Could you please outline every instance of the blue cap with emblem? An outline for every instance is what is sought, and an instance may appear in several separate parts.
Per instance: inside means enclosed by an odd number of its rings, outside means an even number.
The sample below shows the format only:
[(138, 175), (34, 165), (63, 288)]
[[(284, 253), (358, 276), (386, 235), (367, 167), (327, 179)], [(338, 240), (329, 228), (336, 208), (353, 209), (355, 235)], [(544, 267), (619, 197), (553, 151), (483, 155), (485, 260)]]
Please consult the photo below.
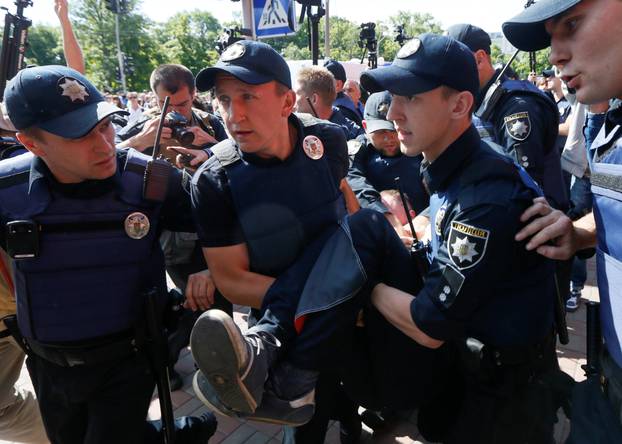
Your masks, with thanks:
[(215, 66), (201, 70), (196, 78), (196, 86), (199, 91), (209, 91), (215, 84), (216, 74), (223, 73), (230, 74), (244, 83), (256, 85), (273, 81), (277, 81), (291, 89), (291, 76), (289, 67), (283, 57), (270, 46), (264, 43), (250, 40), (242, 40), (231, 45), (223, 52)]
[(344, 67), (338, 60), (329, 59), (325, 61), (323, 66), (330, 72), (332, 73), (336, 80), (340, 80), (344, 82), (347, 80), (346, 72)]
[(392, 121), (387, 120), (386, 116), (391, 103), (391, 96), (388, 91), (384, 91), (371, 94), (366, 102), (364, 112), (364, 119), (366, 127), (366, 132), (371, 133), (381, 130), (387, 130), (396, 131)]
[(370, 92), (386, 90), (397, 95), (407, 96), (419, 94), (432, 90), (442, 85), (452, 88), (458, 91), (469, 91), (476, 97), (479, 90), (479, 78), (474, 56), (467, 46), (450, 37), (427, 33), (409, 41), (401, 48), (391, 66), (379, 68), (365, 72), (361, 75), (361, 85)]
[(126, 112), (107, 102), (91, 82), (78, 72), (65, 66), (50, 65), (23, 69), (7, 84), (4, 97), (9, 117), (17, 130), (36, 127), (61, 137), (71, 139), (79, 138), (87, 134), (102, 120), (112, 114)]
[(525, 9), (519, 14), (502, 24), (502, 30), (505, 36), (512, 45), (521, 50), (526, 51), (534, 51), (546, 48), (550, 45), (550, 35), (546, 32), (545, 23), (548, 19), (552, 18), (566, 11), (580, 2), (582, 0), (541, 0)]
[(479, 27), (469, 24), (458, 24), (450, 26), (445, 34), (465, 44), (472, 52), (476, 52), (479, 50), (484, 50), (487, 54), (491, 54), (491, 45), (492, 43), (489, 34)]

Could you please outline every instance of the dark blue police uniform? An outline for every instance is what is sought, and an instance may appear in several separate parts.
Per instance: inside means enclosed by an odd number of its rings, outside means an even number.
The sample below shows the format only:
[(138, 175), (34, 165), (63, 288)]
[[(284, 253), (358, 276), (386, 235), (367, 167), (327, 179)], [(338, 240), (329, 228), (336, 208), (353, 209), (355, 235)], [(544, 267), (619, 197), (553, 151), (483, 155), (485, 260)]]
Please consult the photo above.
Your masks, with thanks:
[(347, 140), (355, 139), (360, 136), (366, 132), (360, 126), (350, 119), (346, 117), (340, 109), (334, 106), (333, 106), (331, 115), (328, 120), (333, 123), (340, 126), (344, 131)]
[[(142, 197), (144, 171), (148, 158), (133, 150), (118, 150), (116, 154), (117, 172), (109, 179), (59, 183), (42, 158), (26, 154), (0, 163), (0, 220), (3, 225), (13, 222), (32, 228), (17, 233), (30, 233), (28, 239), (3, 236), (3, 246), (15, 259), (14, 266), (18, 324), (28, 356), (27, 364), (39, 402), (46, 430), (53, 443), (121, 443), (160, 442), (163, 438), (144, 422), (155, 385), (154, 374), (145, 349), (144, 291), (156, 288), (162, 310), (165, 304), (166, 286), (163, 255), (156, 238), (161, 228), (190, 231), (192, 227), (188, 192), (182, 186), (181, 172), (175, 171), (171, 174), (167, 201), (163, 204), (147, 201)], [(106, 105), (103, 97), (88, 80), (75, 71), (61, 66), (23, 69), (7, 86), (6, 101), (9, 114), (18, 129), (36, 126), (67, 138), (80, 138), (109, 115), (120, 112), (116, 107)], [(205, 430), (194, 438), (206, 439), (216, 430), (213, 418), (210, 431)], [(178, 434), (179, 442), (192, 442), (192, 432)]]

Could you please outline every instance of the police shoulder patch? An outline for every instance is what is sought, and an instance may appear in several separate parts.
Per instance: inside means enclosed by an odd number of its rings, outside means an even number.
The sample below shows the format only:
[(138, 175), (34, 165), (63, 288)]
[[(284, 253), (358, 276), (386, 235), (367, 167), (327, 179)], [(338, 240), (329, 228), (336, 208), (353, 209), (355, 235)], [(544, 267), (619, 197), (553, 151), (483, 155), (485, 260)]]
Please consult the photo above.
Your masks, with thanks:
[(529, 136), (531, 132), (531, 124), (529, 114), (528, 112), (520, 112), (508, 116), (504, 118), (505, 125), (507, 133), (514, 139), (518, 141), (522, 141), (526, 140)]
[(479, 263), (485, 255), (490, 231), (455, 221), (451, 222), (451, 228), (447, 242), (450, 260), (461, 270), (473, 267)]

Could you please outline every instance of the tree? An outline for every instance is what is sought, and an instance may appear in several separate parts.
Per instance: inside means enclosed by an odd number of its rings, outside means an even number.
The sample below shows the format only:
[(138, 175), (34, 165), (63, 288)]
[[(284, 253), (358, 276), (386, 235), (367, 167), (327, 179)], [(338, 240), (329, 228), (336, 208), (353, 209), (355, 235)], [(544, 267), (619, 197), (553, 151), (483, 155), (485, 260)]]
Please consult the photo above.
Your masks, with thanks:
[(383, 24), (382, 30), (385, 34), (385, 38), (380, 42), (379, 49), (379, 55), (383, 56), (385, 60), (389, 62), (394, 59), (400, 47), (398, 43), (394, 40), (396, 27), (400, 25), (404, 27), (404, 32), (408, 37), (413, 38), (423, 33), (431, 32), (432, 33), (441, 34), (443, 30), (439, 22), (431, 15), (427, 13), (416, 13), (405, 11), (399, 11), (396, 15), (389, 17), (389, 21)]
[[(520, 52), (512, 64), (512, 68), (521, 79), (526, 79), (531, 71), (529, 60), (529, 52)], [(542, 70), (546, 69), (551, 66), (548, 58), (550, 54), (550, 49), (547, 48), (536, 52), (536, 73), (540, 74)], [(509, 60), (511, 56), (506, 54), (503, 54), (498, 46), (493, 44), (491, 48), (491, 59), (494, 64), (504, 65)]]
[(195, 11), (178, 13), (167, 21), (161, 28), (158, 39), (167, 63), (178, 63), (184, 65), (196, 74), (202, 69), (213, 64), (219, 58), (214, 46), (222, 29), (219, 22), (210, 12), (196, 10)]
[(57, 65), (64, 65), (66, 64), (63, 52), (61, 37), (60, 32), (60, 28), (46, 25), (39, 25), (29, 28), (28, 39), (29, 44), (25, 54), (26, 63), (29, 65), (33, 64), (41, 66), (54, 64)]
[[(111, 90), (119, 90), (122, 84), (116, 75), (118, 64), (115, 35), (115, 16), (105, 8), (103, 0), (77, 0), (73, 9), (73, 21), (78, 39), (83, 49), (85, 57), (87, 76), (97, 85), (101, 88)], [(149, 30), (154, 24), (136, 11), (140, 0), (128, 0), (127, 5), (127, 13), (119, 15), (120, 29), (120, 38), (122, 51), (133, 60), (134, 72), (127, 76), (127, 85), (129, 89), (141, 90), (148, 88), (149, 75), (161, 58), (157, 48), (156, 42)]]

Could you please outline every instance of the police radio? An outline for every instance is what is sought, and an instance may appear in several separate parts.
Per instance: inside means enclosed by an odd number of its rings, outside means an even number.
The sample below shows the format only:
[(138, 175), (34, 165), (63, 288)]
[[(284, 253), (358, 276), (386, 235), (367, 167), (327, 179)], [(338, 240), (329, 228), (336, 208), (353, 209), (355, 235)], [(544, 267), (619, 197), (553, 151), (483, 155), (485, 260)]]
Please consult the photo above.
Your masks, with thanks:
[(429, 268), (429, 263), (427, 258), (427, 254), (429, 250), (429, 245), (424, 243), (420, 240), (418, 240), (414, 225), (411, 217), (407, 200), (400, 183), (400, 178), (396, 176), (395, 180), (396, 186), (400, 196), (411, 232), (414, 240), (410, 250), (411, 259), (419, 273), (422, 281), (425, 281)]
[(161, 114), (154, 143), (152, 159), (147, 164), (145, 171), (143, 183), (143, 197), (147, 200), (158, 202), (163, 202), (167, 195), (169, 178), (171, 173), (172, 167), (170, 163), (160, 156), (160, 139), (170, 98), (171, 97), (167, 96), (162, 107)]
[(501, 70), (495, 80), (488, 90), (479, 108), (474, 114), (485, 122), (488, 122), (497, 103), (506, 92), (506, 91), (502, 86), (502, 77), (520, 52), (520, 50), (516, 50), (510, 59)]

